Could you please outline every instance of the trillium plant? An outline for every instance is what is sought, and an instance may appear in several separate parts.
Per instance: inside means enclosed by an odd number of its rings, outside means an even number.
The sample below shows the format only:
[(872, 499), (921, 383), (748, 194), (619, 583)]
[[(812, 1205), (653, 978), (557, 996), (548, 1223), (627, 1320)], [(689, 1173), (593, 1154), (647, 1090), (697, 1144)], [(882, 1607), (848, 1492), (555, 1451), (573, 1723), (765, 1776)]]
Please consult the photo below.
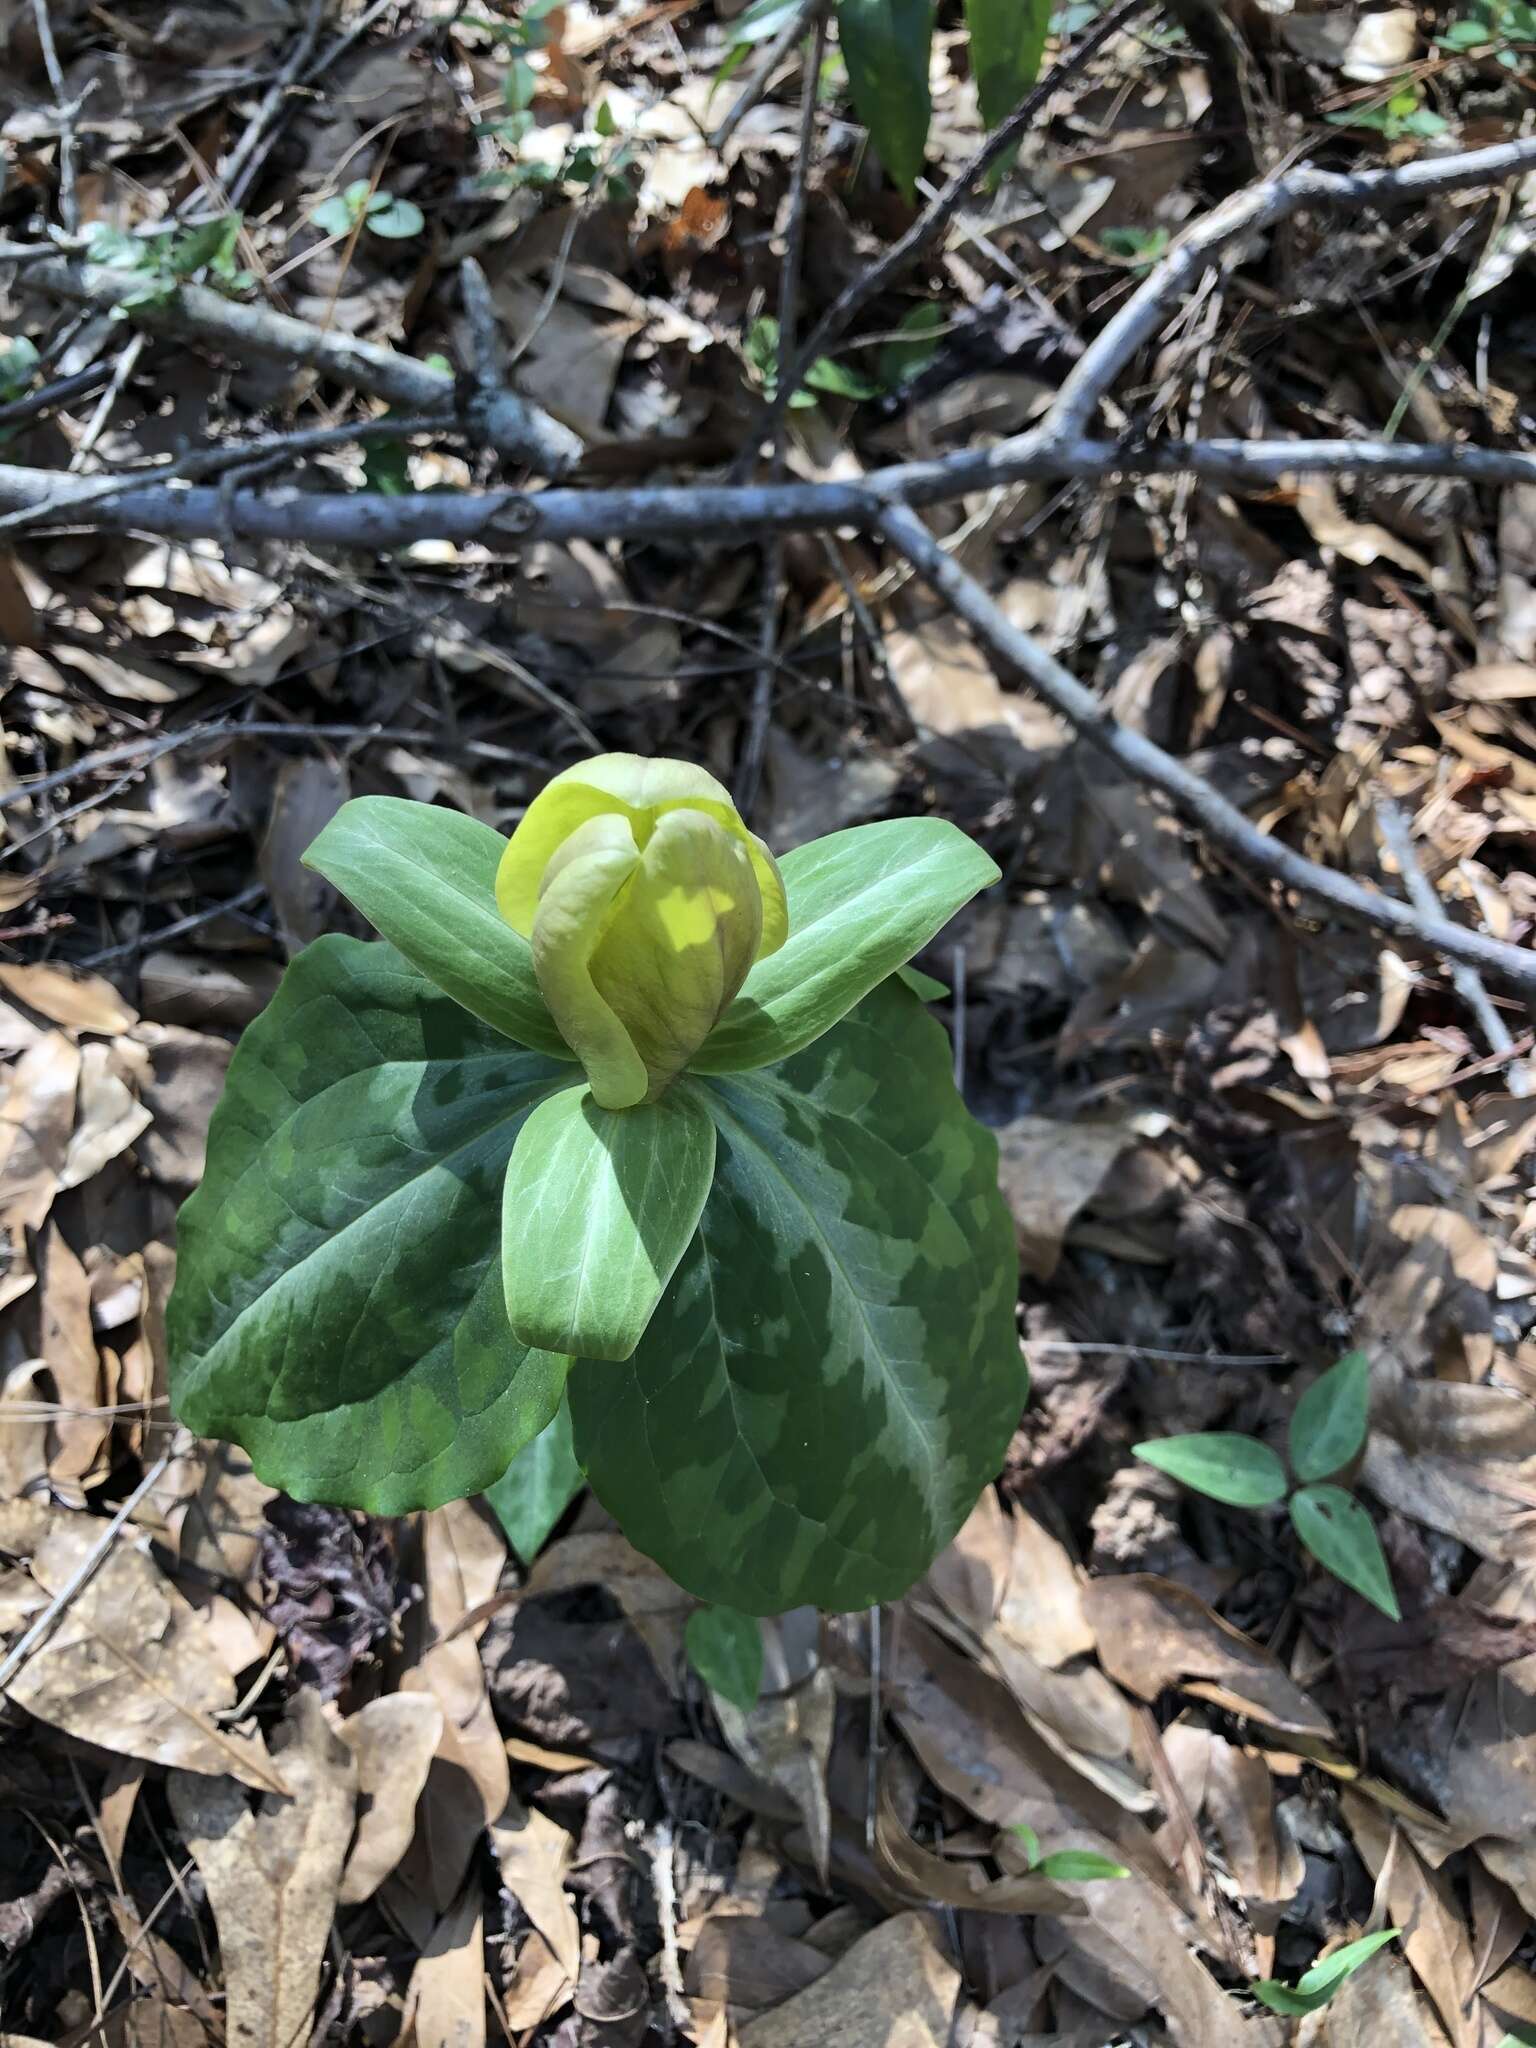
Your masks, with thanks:
[(507, 839), (476, 820), (425, 804), (372, 796), (344, 805), (305, 856), (380, 932), (379, 943), (327, 936), (294, 958), (271, 1005), (240, 1039), (211, 1129), (205, 1180), (181, 1212), (179, 1273), (169, 1312), (173, 1404), (191, 1430), (242, 1444), (262, 1478), (294, 1495), (393, 1515), (489, 1489), (504, 1511), (520, 1479), (547, 1487), (551, 1461), (573, 1461), (631, 1540), (701, 1598), (750, 1612), (859, 1607), (900, 1594), (950, 1538), (997, 1467), (1026, 1392), (1014, 1320), (1016, 1265), (1011, 1225), (996, 1185), (996, 1145), (956, 1094), (945, 1032), (924, 1010), (933, 985), (904, 965), (998, 870), (966, 835), (937, 818), (891, 820), (836, 833), (775, 860), (709, 774), (681, 762), (609, 754), (554, 777)]

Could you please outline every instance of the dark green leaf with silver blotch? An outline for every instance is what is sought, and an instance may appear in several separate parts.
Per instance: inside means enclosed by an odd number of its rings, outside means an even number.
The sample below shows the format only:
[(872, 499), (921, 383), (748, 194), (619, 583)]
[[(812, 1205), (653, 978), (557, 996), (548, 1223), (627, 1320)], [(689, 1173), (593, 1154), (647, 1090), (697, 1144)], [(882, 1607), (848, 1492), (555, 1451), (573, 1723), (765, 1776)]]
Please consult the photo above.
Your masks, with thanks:
[(759, 1614), (808, 1603), (843, 1611), (900, 1595), (952, 1536), (999, 1465), (1027, 1392), (1014, 1321), (1016, 1263), (1011, 1224), (996, 1185), (996, 1141), (967, 1114), (952, 1084), (949, 1042), (915, 997), (892, 978), (825, 1036), (778, 1067), (727, 1077), (687, 1077), (676, 1086), (699, 1091), (717, 1125), (717, 1171), (697, 1235), (629, 1362), (576, 1364), (568, 1384), (578, 1461), (628, 1537), (700, 1598)]
[(205, 1181), (180, 1212), (178, 1278), (168, 1311), (172, 1406), (189, 1429), (242, 1444), (262, 1479), (293, 1494), (390, 1515), (430, 1506), (489, 1487), (557, 1411), (569, 1361), (517, 1345), (506, 1322), (497, 1249), (505, 1168), (522, 1121), (543, 1097), (570, 1082), (571, 1066), (514, 1046), (443, 994), (387, 945), (328, 936), (293, 961), (274, 1000), (240, 1040), (210, 1130)]

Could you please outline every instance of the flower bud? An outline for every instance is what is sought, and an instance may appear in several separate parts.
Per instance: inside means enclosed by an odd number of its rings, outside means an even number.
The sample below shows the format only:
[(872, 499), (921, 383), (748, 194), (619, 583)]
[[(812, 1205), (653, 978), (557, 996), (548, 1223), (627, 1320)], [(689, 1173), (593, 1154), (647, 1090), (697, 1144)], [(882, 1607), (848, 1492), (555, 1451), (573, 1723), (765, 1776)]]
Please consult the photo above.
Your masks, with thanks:
[(787, 935), (787, 908), (779, 869), (764, 844), (747, 830), (723, 786), (703, 770), (683, 763), (613, 753), (590, 760), (554, 778), (530, 805), (502, 856), (496, 884), (497, 904), (509, 924), (531, 942), (535, 972), (550, 1013), (586, 1071), (595, 1101), (616, 1110), (656, 1098), (688, 1064), (740, 988), (755, 960), (777, 950)]

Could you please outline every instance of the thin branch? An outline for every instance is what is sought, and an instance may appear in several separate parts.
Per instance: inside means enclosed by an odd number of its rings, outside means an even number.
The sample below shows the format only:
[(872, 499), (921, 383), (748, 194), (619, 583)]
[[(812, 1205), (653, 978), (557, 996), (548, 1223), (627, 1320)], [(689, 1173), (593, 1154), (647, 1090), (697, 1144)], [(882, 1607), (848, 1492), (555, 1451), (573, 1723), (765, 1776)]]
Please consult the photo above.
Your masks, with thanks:
[(821, 5), (821, 0), (802, 0), (800, 4), (771, 43), (759, 64), (725, 117), (708, 138), (708, 146), (717, 153), (724, 150), (744, 118), (762, 99), (779, 65), (804, 35), (813, 12)]
[(1376, 205), (1402, 206), (1445, 196), (1479, 185), (1498, 185), (1536, 167), (1536, 137), (1474, 151), (1420, 159), (1391, 168), (1355, 173), (1330, 173), (1303, 165), (1240, 191), (1191, 226), (1093, 340), (1065, 378), (1048, 415), (1058, 435), (1068, 441), (1089, 431), (1099, 402), (1139, 350), (1156, 339), (1169, 304), (1194, 285), (1218, 256), (1235, 243), (1313, 206), (1356, 212)]
[[(1415, 851), (1409, 820), (1392, 796), (1381, 791), (1375, 799), (1374, 808), (1383, 841), (1392, 856), (1410, 900), (1422, 916), (1438, 917), (1441, 911), (1437, 894)], [(1513, 1035), (1491, 999), (1477, 968), (1464, 962), (1452, 962), (1451, 983), (1476, 1020), (1491, 1050), (1497, 1055), (1510, 1056), (1514, 1046)], [(1529, 1078), (1526, 1068), (1512, 1064), (1507, 1071), (1512, 1093), (1526, 1094)]]
[[(30, 267), (27, 284), (72, 302), (102, 309), (121, 308), (145, 329), (244, 358), (275, 361), (293, 369), (308, 367), (332, 380), (418, 412), (453, 414), (458, 400), (455, 377), (397, 351), (315, 326), (264, 306), (239, 303), (203, 286), (182, 284), (165, 304), (131, 304), (142, 292), (142, 278), (131, 273), (51, 257)], [(477, 396), (465, 409), (465, 427), (504, 456), (550, 477), (568, 470), (584, 451), (579, 437), (537, 407), (505, 390), (484, 402)]]
[(76, 186), (75, 155), (75, 118), (81, 104), (78, 99), (71, 100), (56, 45), (48, 0), (33, 0), (33, 14), (46, 73), (55, 98), (59, 123), (58, 138), (59, 196), (60, 214), (66, 233), (75, 234), (79, 227), (79, 213)]
[[(1536, 454), (1466, 447), (1329, 440), (1123, 442), (1091, 439), (1056, 445), (1037, 430), (993, 449), (876, 470), (861, 482), (700, 485), (622, 489), (416, 493), (386, 499), (372, 493), (317, 493), (293, 487), (261, 492), (144, 484), (122, 493), (104, 513), (78, 522), (104, 531), (135, 530), (186, 540), (223, 536), (385, 552), (429, 537), (459, 544), (677, 539), (732, 543), (770, 532), (872, 528), (888, 501), (926, 507), (1020, 480), (1098, 480), (1187, 473), (1235, 487), (1274, 489), (1307, 474), (1443, 478), (1484, 485), (1536, 484)], [(0, 464), (0, 509), (51, 503), (59, 525), (77, 524), (72, 508), (91, 480), (59, 477), (55, 472)]]
[(1536, 994), (1536, 952), (1489, 938), (1434, 913), (1429, 914), (1309, 860), (1260, 829), (1185, 764), (1109, 716), (1099, 699), (1009, 620), (979, 583), (951, 558), (916, 514), (903, 505), (890, 505), (878, 524), (888, 541), (969, 626), (990, 655), (1007, 670), (1020, 676), (1077, 731), (1136, 780), (1160, 791), (1212, 841), (1251, 869), (1325, 905), (1347, 919), (1472, 966), (1529, 994)]
[[(793, 364), (810, 167), (814, 149), (817, 99), (827, 34), (826, 0), (816, 0), (811, 48), (805, 58), (797, 155), (790, 189), (784, 253), (779, 275), (776, 371), (780, 389)], [(774, 698), (779, 613), (784, 575), (783, 535), (774, 532), (765, 543), (759, 666), (756, 671), (735, 795), (739, 812), (750, 819), (760, 788)], [(785, 470), (786, 418), (782, 411), (775, 419), (769, 481), (779, 482)]]
[(876, 263), (850, 282), (810, 330), (786, 379), (782, 378), (757, 427), (758, 442), (774, 426), (817, 358), (844, 334), (862, 308), (887, 288), (943, 232), (972, 189), (999, 163), (1017, 149), (1062, 85), (1074, 75), (1131, 20), (1148, 9), (1151, 0), (1118, 0), (1027, 93), (1013, 113), (988, 137), (982, 148), (950, 177), (909, 228)]
[(258, 173), (274, 136), (273, 132), (286, 111), (289, 94), (308, 65), (324, 22), (327, 0), (311, 0), (306, 19), (279, 74), (273, 80), (238, 142), (218, 171), (231, 205), (238, 208)]

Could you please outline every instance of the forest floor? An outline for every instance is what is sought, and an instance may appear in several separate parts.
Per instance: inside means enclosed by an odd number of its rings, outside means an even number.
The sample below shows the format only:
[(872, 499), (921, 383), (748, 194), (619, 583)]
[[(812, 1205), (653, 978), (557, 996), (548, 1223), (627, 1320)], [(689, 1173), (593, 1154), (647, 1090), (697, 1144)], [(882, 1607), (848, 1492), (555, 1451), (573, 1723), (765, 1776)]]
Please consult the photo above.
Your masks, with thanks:
[[(0, 517), (0, 1056), (0, 1658), (0, 2043), (578, 2047), (959, 2048), (967, 2044), (1492, 2048), (1536, 2038), (1536, 1075), (1527, 997), (1276, 881), (1077, 733), (869, 531), (423, 539), (371, 552), (227, 531), (191, 541), (10, 496)], [(1000, 1479), (920, 1586), (880, 1613), (765, 1623), (767, 1689), (750, 1714), (710, 1695), (682, 1652), (689, 1602), (584, 1493), (507, 1531), (481, 1501), (391, 1523), (282, 1500), (228, 1446), (187, 1440), (167, 1413), (161, 1312), (230, 1048), (301, 945), (359, 924), (298, 857), (346, 797), (378, 791), (438, 802), (508, 830), (548, 775), (597, 749), (688, 756), (738, 789), (776, 850), (869, 818), (932, 810), (981, 839), (1005, 875), (929, 952), (967, 1101), (996, 1130), (1020, 1248), (1020, 1331), (1034, 1386)], [(803, 200), (801, 334), (914, 220), (866, 148), (832, 47), (802, 154), (802, 46), (756, 42), (723, 82), (737, 9), (720, 0), (509, 7), (419, 0), (222, 0), (216, 5), (0, 0), (0, 232), (13, 248), (74, 228), (110, 263), (134, 230), (237, 197), (244, 295), (322, 330), (470, 363), (460, 266), (481, 266), (519, 388), (581, 442), (569, 489), (725, 480), (771, 383), (787, 224)], [(1105, 717), (1183, 762), (1270, 837), (1341, 876), (1519, 946), (1536, 916), (1536, 480), (1292, 473), (1043, 476), (988, 481), (927, 515), (933, 531), (1005, 618), (1092, 688)], [(1183, 229), (1277, 170), (1390, 170), (1523, 137), (1536, 113), (1536, 11), (1508, 0), (1449, 7), (1187, 3), (1141, 10), (1052, 90), (1021, 151), (861, 313), (788, 416), (787, 475), (822, 485), (1020, 435)], [(1536, 448), (1535, 173), (1387, 207), (1293, 211), (1194, 271), (1095, 411), (1121, 439), (1364, 439), (1510, 451)], [(0, 463), (79, 481), (373, 419), (384, 402), (315, 372), (66, 301), (26, 259), (0, 268)], [(1370, 1436), (1354, 1467), (1402, 1607), (1394, 1622), (1309, 1559), (1281, 1508), (1225, 1507), (1132, 1455), (1145, 1439), (1225, 1430), (1283, 1445), (1300, 1394), (1352, 1351), (1370, 1359)], [(337, 431), (307, 481), (379, 500), (528, 480), (449, 432), (358, 443)], [(928, 187), (982, 143), (960, 11), (941, 7)], [(1401, 1932), (1310, 2015), (1277, 2015), (1252, 1990), (1386, 1927)], [(1125, 1869), (1073, 1882), (1058, 1912), (1018, 1910), (1030, 1836)], [(1047, 68), (1099, 11), (1072, 3), (1057, 15)], [(728, 137), (715, 132), (768, 53), (759, 92)]]

